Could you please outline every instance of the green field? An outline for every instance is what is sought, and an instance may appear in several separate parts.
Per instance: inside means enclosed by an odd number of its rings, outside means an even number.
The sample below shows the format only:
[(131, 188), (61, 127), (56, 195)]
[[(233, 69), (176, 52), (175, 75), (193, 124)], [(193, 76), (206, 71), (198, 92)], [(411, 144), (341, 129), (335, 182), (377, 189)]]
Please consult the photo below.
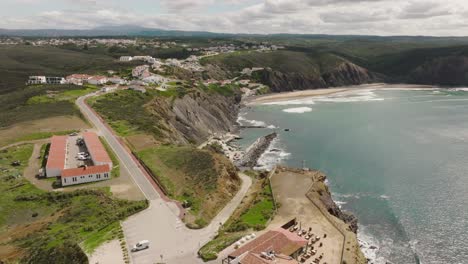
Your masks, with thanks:
[[(32, 145), (21, 145), (0, 152), (0, 190), (3, 194), (0, 198), (0, 237), (11, 236), (15, 238), (8, 243), (10, 251), (19, 252), (19, 257), (29, 263), (39, 263), (52, 254), (57, 254), (55, 260), (63, 259), (69, 261), (59, 263), (83, 263), (83, 254), (76, 245), (80, 244), (87, 252), (91, 252), (101, 243), (116, 236), (118, 232), (118, 223), (126, 217), (147, 207), (147, 201), (132, 202), (112, 198), (108, 190), (82, 190), (70, 192), (45, 192), (38, 189), (20, 175), (32, 152)], [(11, 161), (20, 161), (21, 166), (15, 167), (10, 165)], [(4, 258), (0, 254), (0, 259)]]

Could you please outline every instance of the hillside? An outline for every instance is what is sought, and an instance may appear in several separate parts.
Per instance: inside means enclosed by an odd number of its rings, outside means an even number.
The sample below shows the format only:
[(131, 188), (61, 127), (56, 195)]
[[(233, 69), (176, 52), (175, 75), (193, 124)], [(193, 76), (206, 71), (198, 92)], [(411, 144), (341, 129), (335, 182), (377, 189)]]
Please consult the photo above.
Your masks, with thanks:
[(261, 67), (266, 69), (254, 73), (253, 78), (269, 86), (275, 92), (331, 87), (360, 84), (379, 81), (380, 79), (377, 74), (369, 71), (340, 56), (330, 52), (311, 49), (296, 49), (294, 50), (285, 50), (269, 52), (250, 52), (248, 51), (238, 52), (205, 58), (201, 63), (205, 65), (212, 65), (216, 66), (212, 72), (208, 72), (208, 75), (212, 75), (219, 74), (216, 69), (226, 72), (228, 76), (238, 75), (243, 68)]
[(0, 94), (24, 88), (29, 75), (65, 76), (74, 73), (87, 73), (94, 74), (98, 72), (104, 72), (108, 70), (116, 70), (125, 69), (133, 65), (118, 62), (115, 58), (107, 55), (97, 54), (89, 54), (83, 51), (75, 51), (52, 47), (37, 47), (25, 45), (20, 45), (16, 46), (0, 46), (0, 59), (2, 63), (0, 63)]

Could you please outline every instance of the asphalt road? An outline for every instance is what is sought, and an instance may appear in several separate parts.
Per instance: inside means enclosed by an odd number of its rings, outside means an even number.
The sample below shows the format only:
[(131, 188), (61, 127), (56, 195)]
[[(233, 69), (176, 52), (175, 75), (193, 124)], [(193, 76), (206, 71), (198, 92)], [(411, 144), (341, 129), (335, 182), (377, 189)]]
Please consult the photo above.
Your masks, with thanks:
[(238, 206), (250, 187), (252, 182), (250, 177), (244, 174), (240, 173), (242, 184), (239, 191), (233, 198), (218, 214), (207, 227), (197, 230), (188, 229), (179, 218), (179, 209), (174, 203), (163, 200), (126, 149), (120, 142), (113, 133), (93, 111), (85, 104), (84, 100), (95, 94), (90, 94), (79, 98), (76, 102), (81, 111), (86, 117), (96, 128), (101, 136), (104, 137), (120, 161), (121, 166), (126, 167), (135, 183), (141, 190), (150, 202), (149, 208), (137, 214), (130, 217), (122, 223), (122, 226), (128, 247), (131, 247), (139, 241), (146, 239), (150, 241), (150, 248), (139, 252), (130, 252), (132, 262), (136, 264), (150, 264), (158, 262), (168, 263), (203, 263), (197, 256), (198, 249), (213, 238), (216, 234), (221, 224), (225, 222)]

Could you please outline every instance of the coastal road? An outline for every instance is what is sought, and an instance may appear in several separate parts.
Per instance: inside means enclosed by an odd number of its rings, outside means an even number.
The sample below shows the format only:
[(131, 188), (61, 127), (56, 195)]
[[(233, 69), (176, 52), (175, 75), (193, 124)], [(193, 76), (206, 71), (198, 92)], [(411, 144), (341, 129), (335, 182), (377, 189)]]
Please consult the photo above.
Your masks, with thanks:
[(181, 221), (178, 216), (180, 212), (176, 204), (161, 197), (152, 182), (148, 179), (127, 148), (121, 143), (108, 126), (104, 122), (84, 101), (88, 98), (96, 94), (88, 94), (77, 99), (76, 103), (85, 117), (95, 126), (101, 136), (104, 137), (118, 158), (122, 166), (126, 168), (134, 181), (149, 201), (149, 208), (129, 218), (121, 224), (128, 246), (131, 247), (139, 241), (146, 239), (150, 241), (150, 249), (130, 254), (132, 262), (136, 264), (154, 263), (158, 261), (164, 261), (164, 263), (203, 263), (197, 256), (197, 250), (215, 236), (221, 224), (225, 222), (238, 206), (250, 187), (251, 183), (251, 178), (244, 174), (239, 174), (242, 184), (238, 192), (233, 198), (218, 214), (207, 227), (197, 230), (188, 229)]

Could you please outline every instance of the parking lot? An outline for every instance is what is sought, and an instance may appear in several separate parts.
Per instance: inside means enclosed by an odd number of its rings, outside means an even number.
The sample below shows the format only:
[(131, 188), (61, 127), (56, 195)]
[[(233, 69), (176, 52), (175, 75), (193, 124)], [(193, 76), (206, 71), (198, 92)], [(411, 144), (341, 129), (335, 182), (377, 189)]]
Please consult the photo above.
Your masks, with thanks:
[(83, 165), (89, 165), (87, 166), (93, 165), (91, 160), (78, 160), (78, 153), (83, 152), (88, 152), (85, 145), (84, 144), (78, 145), (77, 144), (77, 139), (81, 137), (80, 135), (75, 135), (77, 136), (70, 136), (67, 141), (67, 154), (65, 164), (65, 168), (75, 168), (79, 167)]

